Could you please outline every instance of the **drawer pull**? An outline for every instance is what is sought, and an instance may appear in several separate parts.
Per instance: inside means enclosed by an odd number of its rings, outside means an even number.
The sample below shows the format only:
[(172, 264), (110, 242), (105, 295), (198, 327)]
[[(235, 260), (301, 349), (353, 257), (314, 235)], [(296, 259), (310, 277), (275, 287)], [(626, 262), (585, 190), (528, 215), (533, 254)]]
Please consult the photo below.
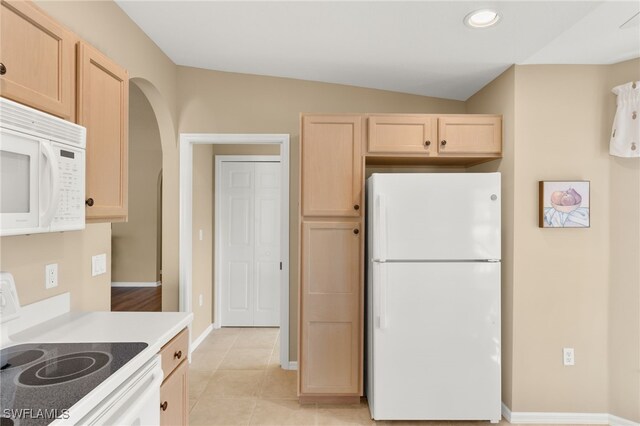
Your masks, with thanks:
[(426, 147), (430, 146), (431, 142), (432, 141), (428, 140), (424, 142), (425, 146), (428, 146)]
[(181, 359), (182, 355), (182, 351), (180, 350), (174, 353), (174, 358), (177, 359)]
[(446, 140), (442, 140), (441, 143), (442, 146), (444, 146), (448, 143), (447, 142)]
[(357, 228), (353, 230), (353, 233), (356, 235), (360, 234), (359, 233), (359, 228), (358, 230)]
[(93, 198), (88, 198), (85, 203), (86, 203), (86, 205), (90, 207), (94, 205), (94, 201)]
[(0, 75), (5, 75), (7, 70), (5, 65), (2, 63), (0, 63)]
[(360, 206), (357, 204), (354, 205), (354, 210), (356, 210), (356, 211), (360, 209)]
[(161, 411), (166, 411), (168, 406), (168, 402), (166, 401), (164, 401), (160, 406), (160, 408), (163, 410)]

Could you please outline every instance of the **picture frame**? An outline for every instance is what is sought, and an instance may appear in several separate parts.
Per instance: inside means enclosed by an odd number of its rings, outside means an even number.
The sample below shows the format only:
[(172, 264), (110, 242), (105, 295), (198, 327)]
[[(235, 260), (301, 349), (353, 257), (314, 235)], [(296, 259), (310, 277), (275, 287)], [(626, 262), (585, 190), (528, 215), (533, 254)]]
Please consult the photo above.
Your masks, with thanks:
[(560, 181), (553, 180), (539, 181), (539, 228), (590, 228), (590, 181), (582, 180), (564, 180)]

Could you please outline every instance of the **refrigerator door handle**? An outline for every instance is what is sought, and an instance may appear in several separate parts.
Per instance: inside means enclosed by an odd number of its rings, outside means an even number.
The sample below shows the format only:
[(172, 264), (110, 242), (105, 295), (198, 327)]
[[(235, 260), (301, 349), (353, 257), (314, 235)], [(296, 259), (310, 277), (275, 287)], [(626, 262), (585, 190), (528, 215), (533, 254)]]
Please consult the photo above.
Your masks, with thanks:
[(375, 261), (382, 262), (386, 262), (386, 208), (384, 195), (378, 194), (375, 199), (374, 212), (374, 250), (373, 257)]
[(377, 268), (377, 280), (375, 280), (378, 284), (378, 325), (379, 329), (386, 330), (388, 326), (387, 315), (387, 279), (386, 272), (387, 274), (387, 269), (384, 263), (380, 263), (376, 262), (373, 267)]

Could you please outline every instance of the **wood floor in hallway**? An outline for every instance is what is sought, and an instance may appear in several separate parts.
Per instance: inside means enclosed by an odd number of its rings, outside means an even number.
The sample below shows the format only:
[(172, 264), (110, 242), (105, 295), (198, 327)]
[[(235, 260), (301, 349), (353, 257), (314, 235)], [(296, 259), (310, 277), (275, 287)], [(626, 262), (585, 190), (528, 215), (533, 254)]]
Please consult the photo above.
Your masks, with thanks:
[(162, 309), (162, 287), (111, 287), (111, 311), (143, 311), (160, 312)]

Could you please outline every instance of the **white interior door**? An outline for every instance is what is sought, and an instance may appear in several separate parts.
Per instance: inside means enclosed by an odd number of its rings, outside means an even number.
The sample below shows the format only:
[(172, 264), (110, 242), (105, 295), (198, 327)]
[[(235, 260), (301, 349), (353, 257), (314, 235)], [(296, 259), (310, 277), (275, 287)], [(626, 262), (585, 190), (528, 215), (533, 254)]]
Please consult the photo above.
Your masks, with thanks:
[(222, 312), (222, 326), (279, 326), (280, 256), (280, 166), (278, 162), (222, 162), (221, 203), (220, 253)]

